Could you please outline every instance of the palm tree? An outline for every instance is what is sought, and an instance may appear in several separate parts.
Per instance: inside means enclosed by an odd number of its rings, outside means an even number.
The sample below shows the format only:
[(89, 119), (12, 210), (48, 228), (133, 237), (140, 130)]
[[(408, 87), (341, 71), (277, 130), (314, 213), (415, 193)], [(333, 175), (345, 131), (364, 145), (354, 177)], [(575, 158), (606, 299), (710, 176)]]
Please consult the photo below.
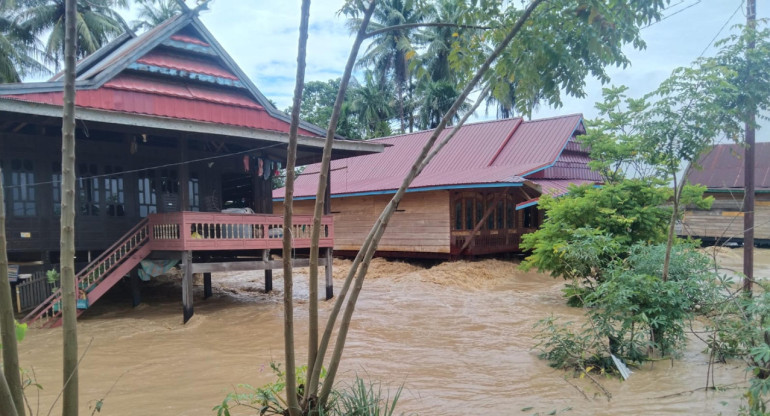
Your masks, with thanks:
[[(381, 84), (385, 82), (386, 78), (392, 78), (395, 84), (399, 110), (398, 114), (401, 132), (405, 131), (407, 117), (405, 111), (405, 90), (410, 91), (406, 84), (411, 84), (412, 75), (409, 66), (409, 61), (415, 54), (412, 41), (416, 28), (402, 28), (382, 33), (374, 38), (359, 62), (360, 67), (372, 65), (377, 73)], [(419, 9), (416, 0), (385, 0), (379, 3), (369, 26), (372, 30), (376, 30), (394, 26), (421, 22), (424, 17), (423, 11)]]
[(40, 61), (45, 58), (39, 46), (39, 43), (33, 33), (23, 28), (18, 22), (20, 5), (10, 1), (2, 1), (0, 5), (0, 83), (19, 82), (24, 76), (31, 75), (46, 74), (50, 72)]
[[(127, 0), (78, 0), (77, 5), (77, 57), (81, 58), (94, 52), (113, 38), (123, 33), (128, 26), (115, 9), (127, 7)], [(57, 69), (64, 52), (64, 0), (30, 0), (30, 7), (22, 12), (23, 22), (22, 27), (37, 36), (50, 32), (45, 43), (45, 52), (57, 63)]]
[(180, 4), (175, 0), (135, 0), (139, 6), (138, 19), (132, 22), (132, 27), (136, 30), (140, 30), (145, 28), (149, 29), (182, 12)]
[[(445, 114), (446, 114), (460, 94), (454, 83), (446, 80), (433, 81), (427, 80), (418, 84), (418, 91), (421, 98), (421, 102), (419, 112), (419, 123), (418, 125), (420, 129), (431, 129), (436, 128)], [(470, 106), (465, 102), (459, 109), (453, 118), (452, 122), (459, 120), (462, 111), (467, 109)]]
[(371, 70), (367, 70), (364, 75), (365, 83), (352, 91), (351, 98), (351, 110), (357, 116), (363, 130), (366, 139), (391, 135), (389, 121), (394, 115), (391, 97), (393, 96), (392, 86), (387, 81), (383, 82)]

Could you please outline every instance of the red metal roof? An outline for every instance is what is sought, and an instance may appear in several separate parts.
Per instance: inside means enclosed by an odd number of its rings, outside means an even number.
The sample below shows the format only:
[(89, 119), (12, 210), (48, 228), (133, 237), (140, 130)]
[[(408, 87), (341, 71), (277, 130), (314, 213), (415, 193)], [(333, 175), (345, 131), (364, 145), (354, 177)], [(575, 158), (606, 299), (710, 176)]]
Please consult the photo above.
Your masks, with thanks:
[[(245, 78), (226, 52), (204, 40), (212, 38), (201, 24), (190, 15), (182, 14), (174, 17), (137, 37), (122, 36), (79, 63), (76, 103), (79, 107), (238, 126), (287, 133), (289, 129), (289, 118), (268, 104), (266, 98)], [(51, 84), (26, 84), (1, 89), (0, 98), (56, 105), (62, 105), (63, 82), (56, 76)], [(325, 130), (315, 126), (303, 124), (298, 134), (309, 136), (324, 136)], [(188, 44), (181, 46), (173, 42)]]
[(239, 78), (223, 67), (209, 60), (197, 59), (192, 57), (161, 50), (156, 50), (149, 53), (140, 58), (136, 62), (154, 66), (176, 70), (209, 75), (234, 80)]
[[(99, 89), (78, 91), (76, 95), (76, 105), (80, 107), (208, 122), (282, 132), (288, 132), (289, 124), (282, 120), (275, 119), (265, 111), (263, 107), (244, 94), (236, 90), (218, 89), (193, 84), (162, 82), (155, 79), (131, 75), (120, 75)], [(3, 96), (7, 98), (56, 105), (62, 105), (62, 92), (49, 92)], [(312, 136), (316, 134), (300, 128), (300, 134)]]
[[(715, 146), (712, 150), (701, 158), (698, 163), (702, 168), (693, 170), (688, 176), (690, 183), (704, 185), (710, 189), (743, 189), (745, 177), (744, 162), (745, 148), (737, 144), (724, 144)], [(770, 189), (770, 143), (756, 143), (755, 152), (755, 189)]]
[(207, 47), (210, 46), (209, 44), (199, 38), (180, 33), (173, 35), (170, 38), (170, 39), (182, 42), (194, 44)]
[[(527, 175), (555, 164), (568, 142), (582, 126), (582, 115), (577, 114), (567, 116), (531, 121), (512, 119), (476, 123), (464, 125), (451, 141), (442, 149), (412, 184), (410, 188), (426, 188), (523, 183)], [(383, 153), (361, 156), (332, 162), (331, 191), (332, 195), (382, 192), (397, 190), (420, 151), (431, 135), (432, 130), (377, 139), (373, 141), (389, 145)], [(558, 173), (574, 171), (580, 175), (576, 177), (552, 175), (548, 178), (599, 181), (599, 176), (594, 173), (576, 172), (581, 166), (585, 169), (587, 158), (584, 151), (569, 151), (570, 157)], [(317, 184), (319, 163), (308, 167), (295, 181), (295, 197), (310, 197), (315, 195)], [(283, 188), (273, 192), (274, 198), (283, 198)], [(448, 134), (447, 130), (441, 133), (439, 141)]]

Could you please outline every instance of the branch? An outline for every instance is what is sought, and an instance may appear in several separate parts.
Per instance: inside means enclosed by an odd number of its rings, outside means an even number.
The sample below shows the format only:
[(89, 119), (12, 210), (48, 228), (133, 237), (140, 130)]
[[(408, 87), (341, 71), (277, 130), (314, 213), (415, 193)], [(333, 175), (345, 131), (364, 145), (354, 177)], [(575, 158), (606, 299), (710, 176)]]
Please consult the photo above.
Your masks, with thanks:
[(422, 27), (455, 27), (461, 29), (468, 29), (489, 30), (493, 28), (487, 26), (465, 25), (453, 23), (439, 22), (434, 22), (430, 23), (413, 23), (390, 26), (370, 32), (365, 34), (364, 39), (376, 36), (390, 31)]

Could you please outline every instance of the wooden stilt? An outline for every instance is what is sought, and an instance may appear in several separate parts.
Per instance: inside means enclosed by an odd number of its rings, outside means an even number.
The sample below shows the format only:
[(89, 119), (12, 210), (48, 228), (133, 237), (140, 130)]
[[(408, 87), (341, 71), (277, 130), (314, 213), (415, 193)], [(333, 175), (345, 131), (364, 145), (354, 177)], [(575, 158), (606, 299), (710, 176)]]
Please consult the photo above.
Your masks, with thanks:
[(129, 275), (129, 282), (132, 299), (132, 307), (138, 306), (141, 302), (141, 297), (140, 280), (138, 272), (138, 269), (133, 269)]
[(204, 273), (203, 275), (204, 291), (204, 299), (207, 299), (212, 296), (212, 288), (211, 277), (211, 273)]
[(193, 316), (193, 284), (192, 261), (192, 251), (186, 251), (182, 253), (183, 269), (184, 273), (183, 275), (182, 288), (183, 310), (183, 323), (187, 323), (189, 319)]
[[(272, 269), (267, 268), (264, 272), (265, 282), (265, 293), (268, 293), (272, 291)], [(270, 261), (270, 250), (263, 250), (262, 256), (264, 261)]]
[(325, 267), (326, 293), (326, 300), (333, 298), (333, 278), (332, 274), (333, 270), (332, 268), (333, 260), (333, 249), (328, 247), (325, 251), (326, 266)]

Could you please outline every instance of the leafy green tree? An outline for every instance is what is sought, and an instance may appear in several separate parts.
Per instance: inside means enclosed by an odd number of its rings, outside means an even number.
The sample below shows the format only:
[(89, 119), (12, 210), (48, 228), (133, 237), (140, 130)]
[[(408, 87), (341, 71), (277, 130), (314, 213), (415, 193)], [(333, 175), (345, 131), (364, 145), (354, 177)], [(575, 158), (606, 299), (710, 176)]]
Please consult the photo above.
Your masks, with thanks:
[(367, 139), (378, 137), (390, 136), (391, 132), (389, 121), (394, 115), (391, 84), (383, 82), (376, 76), (374, 72), (367, 70), (364, 74), (364, 83), (352, 91), (351, 102), (350, 108), (357, 118), (360, 125), (364, 132), (363, 137)]
[(627, 86), (603, 88), (603, 101), (596, 103), (595, 107), (599, 110), (599, 118), (586, 121), (586, 134), (581, 137), (581, 144), (586, 148), (590, 149), (590, 158), (589, 167), (601, 175), (604, 183), (616, 183), (628, 177), (646, 180), (656, 176), (655, 169), (644, 161), (639, 151), (641, 144), (641, 137), (637, 123), (640, 114), (648, 107), (648, 103), (643, 99), (637, 99), (629, 98), (626, 94)]
[[(79, 0), (77, 4), (77, 44), (76, 57), (81, 58), (94, 52), (113, 38), (123, 33), (128, 26), (116, 9), (127, 8), (127, 0)], [(37, 36), (47, 35), (44, 50), (57, 64), (63, 59), (64, 49), (65, 0), (29, 0), (29, 6), (21, 12), (21, 27)]]
[[(454, 83), (446, 80), (430, 81), (423, 80), (418, 85), (417, 89), (420, 99), (418, 125), (419, 129), (431, 129), (436, 127), (458, 97), (460, 93)], [(456, 114), (452, 121), (457, 121), (460, 117)], [(466, 103), (461, 108), (466, 109), (470, 106)]]
[[(300, 110), (300, 116), (302, 120), (309, 122), (321, 127), (328, 128), (332, 113), (334, 103), (340, 83), (341, 79), (337, 78), (326, 81), (311, 81), (306, 83), (303, 92), (303, 99)], [(363, 132), (355, 113), (353, 112), (351, 100), (348, 97), (356, 95), (356, 87), (354, 86), (347, 91), (346, 98), (343, 104), (339, 122), (337, 130), (338, 134), (348, 139), (359, 140), (363, 138)], [(292, 108), (288, 108), (285, 112), (289, 113)]]
[(584, 294), (583, 302), (588, 320), (580, 329), (568, 324), (560, 325), (551, 317), (538, 323), (541, 330), (539, 334), (541, 357), (548, 360), (552, 366), (565, 369), (572, 368), (587, 372), (594, 368), (614, 372), (614, 365), (610, 354), (631, 362), (640, 363), (649, 359), (654, 351), (674, 355), (682, 351), (687, 341), (685, 330), (688, 322), (722, 300), (722, 283), (715, 271), (711, 259), (699, 250), (696, 244), (691, 242), (675, 244), (670, 277), (666, 282), (660, 278), (666, 250), (666, 244), (638, 244), (631, 247), (626, 258), (613, 260), (606, 269), (606, 277), (592, 292)]
[[(532, 252), (521, 265), (526, 269), (536, 268), (540, 272), (549, 272), (554, 277), (600, 282), (608, 267), (616, 258), (625, 256), (633, 245), (640, 243), (656, 244), (665, 241), (665, 229), (671, 210), (663, 206), (672, 193), (669, 188), (635, 178), (597, 188), (590, 185), (571, 187), (567, 195), (557, 198), (543, 196), (540, 200), (540, 208), (545, 211), (545, 221), (537, 231), (523, 236), (521, 248)], [(574, 251), (581, 253), (591, 253), (589, 257), (583, 254), (582, 263), (576, 261)]]
[(138, 18), (132, 22), (132, 27), (136, 30), (152, 28), (174, 16), (181, 13), (182, 9), (177, 0), (136, 0), (136, 4), (140, 7), (137, 14)]
[[(395, 85), (398, 109), (397, 113), (400, 126), (400, 132), (405, 132), (408, 116), (406, 112), (405, 94), (409, 91), (412, 76), (408, 62), (416, 55), (412, 42), (415, 35), (416, 27), (403, 27), (387, 31), (374, 37), (371, 43), (359, 61), (359, 65), (364, 66), (372, 65), (378, 77), (379, 85), (384, 84), (389, 78)], [(370, 26), (371, 30), (376, 30), (418, 23), (424, 21), (424, 13), (418, 0), (383, 0), (378, 2)]]
[(38, 41), (33, 33), (22, 26), (19, 22), (19, 15), (23, 5), (12, 1), (5, 1), (0, 4), (0, 83), (20, 82), (25, 75), (36, 75), (47, 74), (51, 72), (41, 63), (45, 58)]

